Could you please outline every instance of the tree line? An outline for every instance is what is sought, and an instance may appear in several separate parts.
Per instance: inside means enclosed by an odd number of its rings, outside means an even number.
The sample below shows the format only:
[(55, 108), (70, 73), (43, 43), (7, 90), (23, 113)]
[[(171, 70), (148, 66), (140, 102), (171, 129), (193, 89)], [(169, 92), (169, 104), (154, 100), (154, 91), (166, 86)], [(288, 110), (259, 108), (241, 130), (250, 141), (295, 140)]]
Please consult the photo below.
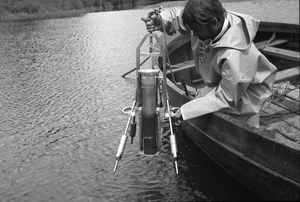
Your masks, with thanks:
[(18, 14), (24, 13), (25, 14), (32, 14), (52, 12), (69, 11), (73, 10), (90, 9), (96, 11), (109, 11), (120, 10), (133, 9), (140, 6), (162, 2), (165, 0), (144, 0), (140, 1), (136, 0), (0, 0), (0, 15), (5, 13)]

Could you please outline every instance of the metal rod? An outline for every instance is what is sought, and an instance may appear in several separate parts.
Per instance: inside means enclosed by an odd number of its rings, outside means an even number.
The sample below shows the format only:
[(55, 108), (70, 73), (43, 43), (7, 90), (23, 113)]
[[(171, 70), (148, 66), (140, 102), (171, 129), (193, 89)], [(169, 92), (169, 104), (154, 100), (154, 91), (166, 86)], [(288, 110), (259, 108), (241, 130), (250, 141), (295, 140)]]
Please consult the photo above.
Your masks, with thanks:
[(175, 166), (175, 171), (177, 175), (179, 173), (178, 169), (178, 165), (177, 160), (178, 159), (174, 160)]
[(117, 159), (115, 164), (114, 171), (113, 169), (114, 173), (116, 170), (120, 159)]
[(131, 123), (131, 118), (133, 117), (133, 113), (135, 106), (136, 100), (134, 100), (131, 110), (129, 119), (128, 120), (127, 125), (125, 131), (123, 135), (126, 135), (129, 127), (130, 121)]
[(134, 100), (131, 110), (131, 113), (129, 118), (127, 124), (125, 131), (121, 138), (118, 149), (116, 156), (116, 161), (114, 169), (114, 173), (116, 171), (118, 164), (121, 159), (124, 152), (127, 140), (127, 136), (128, 130), (131, 120), (131, 119), (134, 115), (134, 111), (136, 100)]
[[(137, 69), (137, 67), (136, 67), (132, 69), (121, 76), (122, 77), (124, 77)], [(141, 62), (140, 66), (144, 64), (150, 57), (149, 55), (143, 62), (142, 60), (142, 64)]]
[(176, 137), (173, 132), (172, 121), (171, 122), (170, 111), (169, 100), (165, 101), (167, 102), (167, 108), (169, 116), (168, 115), (170, 128), (171, 133), (170, 136), (170, 140), (171, 152), (172, 152), (175, 165), (175, 170), (176, 174), (178, 174), (178, 170), (177, 155), (177, 146)]

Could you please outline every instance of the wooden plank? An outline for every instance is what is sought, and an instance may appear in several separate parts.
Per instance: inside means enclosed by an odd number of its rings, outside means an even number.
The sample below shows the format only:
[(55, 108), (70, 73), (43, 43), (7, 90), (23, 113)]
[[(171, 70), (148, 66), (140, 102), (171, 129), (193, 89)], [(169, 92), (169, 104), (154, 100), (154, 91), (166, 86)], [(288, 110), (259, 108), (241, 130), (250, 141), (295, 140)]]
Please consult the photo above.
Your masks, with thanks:
[[(288, 185), (291, 180), (284, 180), (289, 177), (298, 180), (299, 176), (299, 171), (295, 169), (299, 167), (299, 163), (297, 160), (300, 154), (291, 149), (286, 149), (286, 147), (280, 144), (272, 144), (272, 141), (268, 141), (264, 137), (261, 142), (261, 137), (257, 137), (253, 134), (241, 134), (241, 137), (249, 137), (244, 139), (250, 144), (242, 145), (242, 149), (254, 151), (249, 154), (249, 157), (242, 152), (231, 148), (214, 138), (211, 138), (209, 134), (202, 133), (193, 125), (186, 125), (188, 124), (193, 124), (189, 122), (183, 123), (183, 128), (191, 139), (205, 152), (226, 170), (238, 179), (247, 185), (250, 189), (254, 190), (262, 195), (265, 195), (261, 192), (267, 192), (270, 196), (265, 198), (272, 200), (280, 200), (285, 199), (298, 200), (298, 189), (296, 185), (295, 187)], [(219, 139), (223, 137), (223, 133), (219, 133), (223, 128), (215, 127), (212, 132), (218, 134)], [(222, 123), (224, 119), (220, 119), (216, 122)], [(275, 198), (279, 196), (273, 193), (280, 193), (280, 198)], [(230, 140), (236, 138), (229, 136)], [(225, 129), (229, 127), (226, 125)], [(262, 163), (258, 160), (261, 159)], [(229, 135), (226, 132), (225, 135)], [(272, 168), (272, 170), (267, 168)]]
[(299, 71), (300, 73), (299, 68), (300, 70), (299, 66), (292, 68), (281, 71), (276, 73), (275, 83), (280, 83), (280, 82), (289, 80), (295, 77), (298, 77), (299, 79)]
[(299, 46), (299, 41), (298, 43), (296, 42), (289, 42), (286, 46), (290, 48), (294, 48), (299, 49), (300, 45)]
[(263, 48), (262, 51), (266, 54), (273, 56), (282, 58), (294, 61), (299, 62), (300, 56), (299, 57), (299, 52), (295, 51), (288, 50), (274, 47), (265, 47), (267, 48)]
[(284, 44), (288, 42), (288, 40), (286, 39), (278, 39), (270, 43), (268, 42), (271, 40), (266, 40), (261, 42), (255, 43), (255, 46), (258, 47), (256, 48), (260, 50), (267, 47), (272, 47)]
[(261, 117), (260, 121), (265, 124), (270, 126), (270, 127), (274, 128), (285, 136), (289, 137), (295, 141), (300, 141), (300, 128), (299, 115), (296, 114), (291, 112), (290, 111), (283, 108), (282, 107), (272, 103), (266, 103), (268, 107), (264, 108), (263, 111), (267, 114), (262, 114)]
[(273, 99), (272, 103), (285, 109), (289, 111), (290, 112), (296, 113), (299, 112), (300, 108), (300, 103), (298, 101), (288, 98), (290, 97), (279, 98), (280, 97)]
[[(295, 139), (291, 139), (290, 137), (285, 135), (276, 128), (278, 128), (278, 124), (276, 123), (280, 123), (283, 122), (278, 119), (270, 121), (271, 118), (266, 114), (263, 114), (261, 118), (260, 119), (260, 127), (263, 131), (267, 131), (266, 132), (261, 134), (266, 138), (270, 138), (275, 141), (281, 144), (285, 144), (288, 142), (292, 142), (298, 144), (296, 140)], [(284, 124), (286, 124), (285, 122)], [(288, 144), (287, 146), (289, 146)]]
[(299, 102), (300, 102), (300, 89), (295, 87), (293, 90), (292, 88), (290, 92), (286, 94), (286, 96)]
[(262, 21), (260, 24), (259, 29), (258, 31), (263, 32), (276, 32), (289, 33), (299, 34), (299, 25), (297, 24), (290, 24), (274, 22), (266, 22)]
[[(276, 76), (275, 83), (277, 83), (291, 79), (298, 76), (299, 78), (300, 67), (298, 66), (293, 68), (292, 68), (281, 71), (276, 73)], [(187, 61), (173, 65), (172, 64), (172, 69), (173, 73), (174, 73), (188, 69), (194, 68), (195, 67), (194, 60), (190, 60), (188, 61)], [(171, 74), (171, 70), (167, 70), (167, 75), (170, 74)]]
[[(291, 141), (300, 143), (300, 139), (299, 135), (296, 134), (299, 133), (299, 130), (291, 126), (285, 122), (277, 118), (266, 118), (269, 116), (265, 114), (261, 116), (260, 120), (260, 124), (267, 126), (268, 130), (273, 130), (279, 133), (280, 133), (281, 137), (283, 137)], [(283, 139), (282, 140), (278, 134), (277, 136), (277, 141), (281, 142), (286, 140)], [(276, 139), (275, 137), (274, 139)]]
[(267, 131), (264, 131), (257, 129), (245, 127), (247, 125), (238, 125), (228, 116), (218, 113), (219, 117), (217, 117), (217, 114), (213, 114), (211, 121), (207, 130), (208, 135), (213, 139), (224, 145), (228, 146), (230, 151), (236, 151), (242, 153), (244, 157), (248, 157), (253, 160), (257, 163), (267, 167), (277, 172), (288, 176), (292, 179), (297, 179), (297, 181), (300, 181), (300, 170), (298, 169), (300, 165), (299, 158), (299, 154), (300, 148), (298, 143), (285, 139), (284, 143), (276, 142), (269, 138), (266, 138), (263, 134)]
[[(189, 69), (194, 68), (195, 66), (194, 60), (191, 60), (187, 61), (173, 65), (171, 66), (173, 73), (175, 73)], [(166, 73), (168, 75), (172, 73), (170, 69), (168, 69)]]

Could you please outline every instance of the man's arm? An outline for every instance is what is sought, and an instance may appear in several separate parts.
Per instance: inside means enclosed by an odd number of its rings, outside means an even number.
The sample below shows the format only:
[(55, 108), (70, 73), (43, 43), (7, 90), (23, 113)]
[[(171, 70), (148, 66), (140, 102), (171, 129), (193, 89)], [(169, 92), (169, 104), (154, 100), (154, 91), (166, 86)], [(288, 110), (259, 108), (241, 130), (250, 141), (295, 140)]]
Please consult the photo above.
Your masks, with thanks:
[[(182, 34), (189, 34), (190, 32), (190, 30), (184, 26), (182, 19), (182, 13), (184, 9), (183, 7), (172, 7), (172, 8), (162, 11), (161, 14), (160, 14), (163, 20), (162, 19), (165, 29), (165, 30), (168, 35), (172, 35), (176, 33), (178, 31)], [(163, 32), (163, 27), (159, 27), (161, 28), (159, 30)]]
[(174, 34), (178, 31), (182, 34), (186, 34), (190, 33), (190, 30), (189, 30), (183, 25), (182, 18), (183, 7), (172, 7), (174, 8), (167, 9), (161, 12), (155, 12), (159, 9), (154, 9), (153, 11), (149, 12), (147, 16), (141, 18), (141, 20), (145, 22), (147, 30), (150, 32), (157, 31), (165, 32), (169, 35), (173, 35)]

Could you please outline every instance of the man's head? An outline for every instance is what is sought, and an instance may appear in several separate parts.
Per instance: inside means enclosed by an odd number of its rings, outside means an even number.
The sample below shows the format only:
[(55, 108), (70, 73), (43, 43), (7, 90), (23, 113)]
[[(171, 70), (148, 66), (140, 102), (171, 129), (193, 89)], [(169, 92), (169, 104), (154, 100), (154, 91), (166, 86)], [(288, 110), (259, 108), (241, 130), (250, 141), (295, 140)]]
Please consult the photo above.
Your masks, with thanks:
[(182, 17), (184, 25), (193, 31), (194, 35), (196, 35), (200, 40), (213, 39), (217, 36), (222, 28), (224, 20), (226, 16), (226, 10), (222, 6), (221, 2), (218, 0), (189, 0), (185, 6)]

